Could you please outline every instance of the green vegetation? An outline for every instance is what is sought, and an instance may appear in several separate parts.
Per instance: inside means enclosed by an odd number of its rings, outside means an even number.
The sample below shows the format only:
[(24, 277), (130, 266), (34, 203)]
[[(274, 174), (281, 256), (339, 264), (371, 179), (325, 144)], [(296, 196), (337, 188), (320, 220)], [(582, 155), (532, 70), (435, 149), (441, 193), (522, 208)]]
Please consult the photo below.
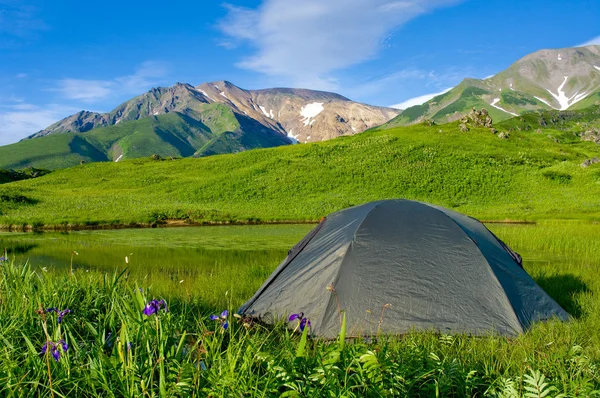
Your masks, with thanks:
[(572, 136), (579, 136), (587, 130), (600, 130), (600, 106), (592, 106), (587, 108), (579, 110), (556, 111), (530, 112), (503, 122), (498, 124), (498, 128), (504, 128), (514, 130), (532, 131), (540, 128), (540, 133), (546, 133), (565, 132)]
[[(573, 316), (572, 321), (540, 323), (518, 338), (451, 336), (432, 333), (414, 333), (403, 336), (381, 336), (374, 341), (351, 341), (325, 342), (306, 338), (307, 334), (293, 333), (294, 323), (269, 327), (231, 315), (248, 296), (234, 294), (245, 286), (223, 274), (206, 283), (207, 291), (197, 289), (184, 296), (175, 291), (162, 294), (146, 281), (128, 273), (114, 274), (77, 269), (72, 277), (66, 267), (33, 272), (31, 266), (18, 262), (0, 262), (0, 335), (4, 344), (0, 359), (0, 395), (7, 396), (130, 396), (231, 396), (242, 391), (245, 396), (417, 396), (479, 396), (502, 397), (562, 396), (569, 397), (598, 395), (600, 387), (600, 281), (596, 271), (600, 264), (600, 228), (598, 224), (545, 222), (541, 225), (491, 225), (491, 229), (503, 240), (524, 255), (525, 267), (535, 280)], [(248, 263), (243, 284), (255, 286), (264, 280), (264, 272), (251, 273), (260, 265)], [(59, 325), (56, 312), (37, 314), (37, 309), (68, 309)], [(158, 312), (146, 316), (143, 311), (154, 298)], [(59, 344), (41, 356), (42, 347), (48, 340)], [(209, 314), (220, 315), (225, 307), (231, 311), (218, 321), (210, 321)], [(173, 269), (155, 270), (170, 279)], [(227, 330), (222, 327), (225, 318), (229, 323)], [(215, 271), (224, 264), (215, 264)]]
[[(253, 139), (245, 139), (248, 134), (256, 128), (247, 118), (234, 114), (230, 108), (222, 104), (203, 104), (201, 109), (184, 114), (176, 112), (124, 122), (108, 127), (98, 128), (82, 133), (60, 133), (23, 141), (10, 145), (0, 147), (0, 167), (11, 168), (39, 167), (49, 169), (56, 169), (74, 166), (84, 162), (99, 162), (148, 157), (154, 154), (164, 157), (185, 157), (234, 152), (256, 148), (270, 147), (287, 144), (287, 140), (278, 134), (265, 132), (252, 134)], [(226, 134), (228, 138), (223, 139)]]
[[(414, 126), (369, 132), (319, 143), (290, 146), (196, 159), (159, 161), (137, 159), (121, 162), (86, 164), (54, 172), (44, 177), (0, 185), (0, 197), (9, 197), (0, 201), (0, 225), (18, 227), (25, 225), (79, 226), (157, 224), (176, 219), (202, 223), (237, 222), (264, 222), (288, 220), (316, 220), (336, 210), (374, 200), (388, 198), (406, 198), (436, 203), (487, 220), (507, 219), (528, 220), (556, 218), (577, 218), (600, 219), (600, 185), (597, 178), (600, 163), (586, 168), (579, 167), (583, 161), (599, 155), (600, 147), (592, 142), (583, 142), (571, 133), (563, 133), (572, 138), (558, 143), (545, 135), (504, 126), (513, 130), (508, 139), (500, 139), (488, 129), (473, 128), (467, 133), (459, 133), (457, 123), (440, 126)], [(560, 184), (548, 175), (570, 175), (569, 184)]]
[(43, 170), (32, 168), (28, 168), (23, 170), (8, 170), (0, 169), (0, 184), (28, 179), (33, 178), (39, 177), (43, 175), (48, 174), (48, 170)]

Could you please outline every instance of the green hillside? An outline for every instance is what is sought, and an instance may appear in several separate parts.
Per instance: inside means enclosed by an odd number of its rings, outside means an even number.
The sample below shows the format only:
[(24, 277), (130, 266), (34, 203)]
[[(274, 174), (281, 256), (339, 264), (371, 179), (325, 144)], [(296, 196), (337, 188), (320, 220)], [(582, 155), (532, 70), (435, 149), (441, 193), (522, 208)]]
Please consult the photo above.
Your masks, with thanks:
[(531, 129), (512, 129), (508, 139), (500, 139), (488, 129), (473, 128), (467, 133), (459, 132), (457, 123), (440, 126), (418, 125), (370, 132), (319, 143), (266, 149), (199, 159), (153, 160), (146, 158), (119, 162), (84, 164), (36, 179), (5, 184), (0, 187), (0, 225), (112, 224), (153, 223), (172, 219), (208, 222), (315, 220), (338, 209), (382, 198), (407, 198), (437, 203), (483, 219), (600, 218), (600, 163), (584, 168), (579, 166), (583, 161), (600, 155), (600, 145), (579, 139), (555, 140), (551, 134), (540, 134)]
[[(176, 112), (130, 121), (126, 121), (113, 126), (94, 129), (84, 133), (62, 133), (26, 140), (10, 145), (0, 147), (0, 168), (19, 168), (34, 167), (48, 169), (59, 169), (73, 166), (81, 163), (115, 161), (149, 156), (156, 154), (162, 157), (185, 157), (234, 152), (257, 148), (284, 145), (289, 143), (283, 136), (259, 129), (245, 118), (236, 114), (223, 104), (205, 104), (201, 111), (191, 111), (187, 114)], [(229, 138), (223, 139), (223, 134)]]

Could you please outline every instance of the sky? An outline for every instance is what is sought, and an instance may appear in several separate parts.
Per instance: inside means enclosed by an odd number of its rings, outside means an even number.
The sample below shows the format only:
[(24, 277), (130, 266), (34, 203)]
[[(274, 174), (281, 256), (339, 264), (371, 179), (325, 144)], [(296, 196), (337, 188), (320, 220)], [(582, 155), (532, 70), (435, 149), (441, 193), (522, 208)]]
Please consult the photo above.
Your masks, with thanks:
[(539, 0), (328, 0), (183, 1), (169, 2), (150, 0), (142, 1), (0, 0), (0, 146), (15, 142), (44, 128), (66, 116), (82, 110), (108, 112), (121, 103), (152, 88), (183, 82), (198, 85), (204, 82), (227, 80), (242, 88), (297, 87), (338, 92), (353, 100), (375, 105), (405, 107), (422, 102), (456, 85), (465, 77), (482, 78), (498, 73), (520, 58), (539, 49), (570, 47), (587, 44), (600, 44), (600, 0), (543, 1)]

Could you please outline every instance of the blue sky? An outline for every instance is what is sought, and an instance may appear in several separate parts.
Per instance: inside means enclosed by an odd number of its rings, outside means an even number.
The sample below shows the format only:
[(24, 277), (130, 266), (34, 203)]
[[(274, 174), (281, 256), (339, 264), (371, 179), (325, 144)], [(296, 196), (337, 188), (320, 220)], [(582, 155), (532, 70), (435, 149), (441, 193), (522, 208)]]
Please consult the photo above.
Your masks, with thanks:
[(166, 2), (150, 0), (142, 1), (0, 0), (0, 145), (14, 142), (78, 110), (109, 111), (124, 101), (153, 87), (185, 82), (196, 85), (206, 81), (228, 80), (241, 87), (250, 89), (287, 86), (335, 91), (357, 101), (378, 105), (398, 104), (412, 98), (442, 91), (457, 84), (465, 77), (483, 78), (503, 70), (522, 56), (540, 49), (570, 47), (588, 43), (600, 44), (600, 2), (596, 0), (551, 1), (471, 0), (336, 0), (193, 1)]

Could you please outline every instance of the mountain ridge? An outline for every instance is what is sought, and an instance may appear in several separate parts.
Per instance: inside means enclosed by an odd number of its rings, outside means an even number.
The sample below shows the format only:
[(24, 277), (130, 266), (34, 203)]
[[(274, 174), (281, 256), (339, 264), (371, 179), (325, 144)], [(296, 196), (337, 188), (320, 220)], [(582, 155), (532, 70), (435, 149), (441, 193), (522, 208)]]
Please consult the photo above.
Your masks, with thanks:
[[(323, 91), (293, 88), (271, 88), (256, 90), (245, 90), (224, 79), (223, 81), (203, 83), (195, 87), (187, 83), (177, 83), (173, 86), (153, 88), (147, 92), (121, 104), (111, 111), (104, 113), (81, 111), (53, 124), (47, 128), (33, 134), (25, 139), (37, 138), (51, 134), (67, 132), (86, 132), (94, 128), (110, 126), (129, 120), (138, 120), (145, 117), (156, 116), (175, 111), (192, 115), (205, 105), (216, 103), (228, 105), (236, 113), (251, 117), (267, 128), (286, 136), (292, 141), (309, 142), (333, 138), (340, 135), (354, 134), (383, 123), (399, 113), (396, 109), (357, 103), (339, 94)], [(302, 114), (304, 108), (319, 103), (322, 107), (314, 117), (314, 123), (309, 125), (304, 122)], [(313, 124), (318, 132), (311, 132)]]
[(401, 114), (387, 123), (389, 127), (412, 124), (424, 119), (430, 119), (439, 124), (459, 119), (461, 114), (474, 107), (487, 108), (494, 121), (502, 121), (529, 111), (580, 109), (600, 103), (600, 45), (591, 45), (580, 47), (540, 50), (522, 57), (506, 69), (486, 79), (465, 78), (459, 85), (444, 93), (434, 97), (425, 103), (405, 109)]

